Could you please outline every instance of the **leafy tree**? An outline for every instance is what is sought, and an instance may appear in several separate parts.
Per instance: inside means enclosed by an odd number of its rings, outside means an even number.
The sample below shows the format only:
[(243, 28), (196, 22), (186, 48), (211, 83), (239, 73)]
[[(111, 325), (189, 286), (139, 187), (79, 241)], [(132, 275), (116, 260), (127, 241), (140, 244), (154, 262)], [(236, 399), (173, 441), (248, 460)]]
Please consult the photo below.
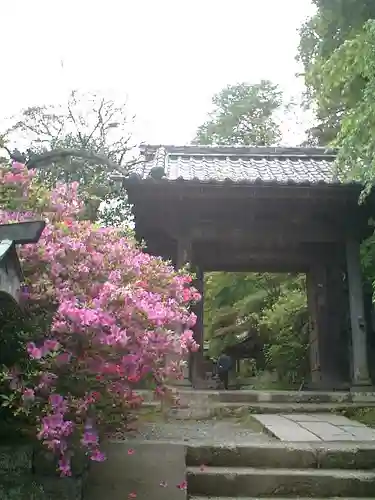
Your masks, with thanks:
[(338, 157), (340, 172), (345, 178), (362, 181), (366, 184), (368, 190), (372, 187), (375, 177), (375, 36), (375, 20), (367, 22), (354, 36), (343, 43), (335, 50), (322, 66), (320, 78), (321, 84), (316, 94), (317, 102), (323, 106), (335, 101), (337, 95), (340, 95), (341, 104), (343, 109), (339, 128), (334, 143), (338, 148)]
[[(347, 110), (356, 105), (357, 99), (361, 97), (367, 78), (358, 76), (343, 100), (340, 86), (334, 85), (331, 89), (328, 99), (320, 97), (321, 89), (326, 77), (322, 75), (325, 65), (335, 51), (341, 47), (346, 41), (355, 38), (363, 29), (364, 24), (369, 20), (375, 18), (375, 3), (371, 0), (363, 0), (359, 2), (355, 0), (312, 0), (318, 10), (301, 28), (298, 58), (303, 64), (308, 101), (309, 105), (316, 110), (318, 125), (309, 131), (309, 140), (311, 144), (328, 144), (335, 139), (341, 125), (341, 121)], [(331, 73), (331, 77), (336, 78), (336, 69)]]
[[(20, 115), (14, 118), (10, 127), (2, 134), (3, 146), (15, 161), (25, 162), (29, 168), (37, 168), (40, 181), (47, 187), (52, 188), (58, 182), (79, 182), (81, 195), (85, 202), (85, 217), (93, 221), (100, 215), (102, 221), (108, 223), (120, 223), (128, 213), (126, 196), (122, 192), (120, 198), (111, 180), (111, 174), (116, 173), (126, 174), (134, 163), (131, 159), (131, 130), (132, 118), (127, 117), (126, 106), (94, 93), (85, 94), (73, 91), (64, 105), (50, 105), (30, 107), (21, 111)], [(108, 210), (100, 212), (99, 207), (104, 202)], [(12, 146), (26, 149), (23, 154), (17, 149), (12, 150)]]
[(259, 322), (261, 333), (265, 343), (264, 350), (266, 361), (266, 366), (277, 373), (279, 380), (283, 381), (292, 386), (299, 384), (308, 376), (309, 370), (308, 354), (309, 330), (309, 316), (306, 301), (306, 290), (304, 277), (300, 276), (298, 279), (292, 278), (284, 280), (280, 287), (278, 296), (271, 306), (264, 309)]
[(281, 136), (280, 128), (274, 118), (275, 112), (282, 106), (282, 94), (276, 85), (267, 80), (263, 80), (256, 84), (241, 83), (234, 85), (229, 85), (218, 93), (214, 95), (212, 101), (214, 108), (206, 122), (199, 127), (194, 142), (200, 144), (205, 144), (263, 146), (276, 144)]

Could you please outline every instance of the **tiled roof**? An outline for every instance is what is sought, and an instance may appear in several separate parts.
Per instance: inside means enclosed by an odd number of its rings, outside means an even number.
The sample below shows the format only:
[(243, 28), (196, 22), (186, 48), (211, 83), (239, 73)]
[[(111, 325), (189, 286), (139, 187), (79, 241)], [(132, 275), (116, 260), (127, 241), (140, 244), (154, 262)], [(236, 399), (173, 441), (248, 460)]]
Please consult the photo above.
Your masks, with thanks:
[(336, 176), (333, 162), (336, 156), (334, 151), (321, 148), (299, 148), (239, 147), (197, 146), (155, 146), (143, 145), (140, 150), (145, 161), (136, 172), (137, 177), (143, 179), (151, 178), (171, 181), (182, 180), (187, 181), (210, 182), (261, 183), (335, 184), (340, 183)]

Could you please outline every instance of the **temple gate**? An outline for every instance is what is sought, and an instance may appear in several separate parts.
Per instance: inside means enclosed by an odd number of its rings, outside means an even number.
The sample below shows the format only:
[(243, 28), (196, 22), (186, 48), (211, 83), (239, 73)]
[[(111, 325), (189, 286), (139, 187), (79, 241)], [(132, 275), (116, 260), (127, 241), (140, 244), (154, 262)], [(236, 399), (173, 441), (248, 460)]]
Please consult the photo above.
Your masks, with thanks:
[[(177, 267), (189, 262), (197, 273), (199, 290), (203, 290), (203, 271), (286, 272), (307, 273), (308, 305), (311, 319), (310, 336), (310, 358), (311, 376), (310, 387), (318, 389), (340, 389), (346, 382), (356, 388), (370, 387), (359, 249), (361, 241), (372, 233), (367, 221), (374, 211), (374, 201), (370, 196), (365, 204), (358, 204), (361, 185), (341, 182), (334, 175), (334, 152), (319, 148), (271, 148), (184, 146), (142, 146), (144, 162), (138, 172), (123, 180), (134, 213), (137, 238), (145, 241), (149, 252), (172, 260)], [(197, 386), (201, 375), (201, 361), (203, 357), (203, 303), (199, 303), (197, 310), (196, 340), (202, 347), (193, 357), (190, 364), (190, 378)], [(348, 309), (350, 313), (351, 336), (345, 335)]]

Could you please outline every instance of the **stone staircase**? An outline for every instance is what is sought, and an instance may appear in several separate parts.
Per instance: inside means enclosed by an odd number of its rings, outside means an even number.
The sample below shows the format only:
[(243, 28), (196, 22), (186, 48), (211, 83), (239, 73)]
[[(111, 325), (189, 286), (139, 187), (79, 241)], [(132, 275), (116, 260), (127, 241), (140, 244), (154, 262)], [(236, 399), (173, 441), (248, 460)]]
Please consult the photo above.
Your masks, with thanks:
[(375, 445), (346, 443), (325, 445), (316, 445), (304, 443), (285, 443), (276, 442), (245, 446), (216, 446), (190, 445), (186, 448), (187, 486), (187, 497), (192, 500), (203, 500), (208, 498), (220, 500), (233, 500), (237, 497), (252, 500), (267, 498), (281, 499), (326, 498), (354, 498), (375, 498)]
[[(168, 409), (171, 417), (182, 420), (199, 419), (207, 419), (215, 417), (236, 416), (252, 413), (268, 414), (291, 413), (319, 413), (345, 410), (349, 409), (375, 407), (375, 393), (292, 391), (261, 391), (247, 390), (227, 391), (199, 390), (176, 388), (180, 400), (178, 405)], [(144, 398), (144, 407), (159, 408), (161, 403), (154, 400), (151, 392), (145, 391), (139, 391)]]

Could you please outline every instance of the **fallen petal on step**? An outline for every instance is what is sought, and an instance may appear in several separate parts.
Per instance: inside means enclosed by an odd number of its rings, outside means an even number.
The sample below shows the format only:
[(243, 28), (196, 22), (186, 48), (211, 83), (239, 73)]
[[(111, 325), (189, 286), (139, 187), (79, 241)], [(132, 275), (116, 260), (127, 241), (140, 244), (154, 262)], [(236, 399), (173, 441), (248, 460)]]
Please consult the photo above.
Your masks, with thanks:
[(187, 483), (186, 481), (182, 481), (181, 483), (177, 485), (177, 488), (181, 490), (186, 490), (187, 488)]

